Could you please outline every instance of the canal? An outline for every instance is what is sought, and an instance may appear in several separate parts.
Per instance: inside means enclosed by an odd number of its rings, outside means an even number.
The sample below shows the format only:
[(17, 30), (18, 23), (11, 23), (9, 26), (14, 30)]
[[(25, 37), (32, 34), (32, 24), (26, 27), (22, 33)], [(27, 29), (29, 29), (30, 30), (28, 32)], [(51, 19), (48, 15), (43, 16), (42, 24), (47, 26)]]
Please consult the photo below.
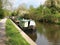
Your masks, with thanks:
[(37, 27), (36, 32), (30, 33), (26, 33), (29, 35), (32, 40), (33, 38), (33, 42), (34, 40), (37, 44), (38, 45), (60, 45), (60, 25), (51, 24), (45, 23), (40, 23), (36, 22), (36, 29)]

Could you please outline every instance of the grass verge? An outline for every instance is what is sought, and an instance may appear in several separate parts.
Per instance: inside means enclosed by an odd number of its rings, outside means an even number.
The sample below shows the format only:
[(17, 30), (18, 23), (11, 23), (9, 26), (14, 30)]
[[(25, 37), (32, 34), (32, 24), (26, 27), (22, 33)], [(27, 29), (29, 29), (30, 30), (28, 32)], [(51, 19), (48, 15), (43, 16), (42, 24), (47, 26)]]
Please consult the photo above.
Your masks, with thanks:
[(12, 23), (9, 18), (6, 23), (6, 35), (8, 39), (8, 42), (7, 40), (6, 45), (29, 45), (29, 43), (25, 40), (17, 29)]

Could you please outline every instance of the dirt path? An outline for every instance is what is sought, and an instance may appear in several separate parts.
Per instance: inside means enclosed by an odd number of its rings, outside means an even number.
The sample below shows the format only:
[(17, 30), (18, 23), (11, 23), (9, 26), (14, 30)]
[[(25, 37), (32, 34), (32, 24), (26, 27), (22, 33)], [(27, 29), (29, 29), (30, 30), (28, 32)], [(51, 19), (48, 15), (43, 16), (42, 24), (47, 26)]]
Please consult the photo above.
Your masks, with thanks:
[(5, 31), (5, 24), (7, 19), (5, 18), (1, 20), (0, 23), (0, 45), (5, 45), (6, 38)]

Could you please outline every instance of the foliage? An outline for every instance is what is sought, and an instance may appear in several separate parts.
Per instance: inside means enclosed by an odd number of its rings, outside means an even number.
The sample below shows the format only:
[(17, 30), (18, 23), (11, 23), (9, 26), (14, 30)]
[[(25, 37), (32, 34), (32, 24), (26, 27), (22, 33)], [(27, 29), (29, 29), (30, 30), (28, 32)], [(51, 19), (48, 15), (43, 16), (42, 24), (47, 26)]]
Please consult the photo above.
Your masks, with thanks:
[(0, 18), (3, 18), (4, 17), (3, 13), (2, 4), (2, 0), (0, 0)]
[[(19, 6), (17, 9), (14, 10), (13, 12), (11, 13), (12, 12), (7, 9), (7, 5), (10, 5), (11, 8), (12, 8), (11, 2), (9, 2), (9, 0), (5, 0), (5, 3), (3, 4), (3, 7), (2, 7), (2, 0), (0, 0), (0, 18), (5, 16), (10, 16), (10, 15), (13, 15), (13, 16), (20, 16), (21, 17), (27, 18), (28, 20), (30, 18), (35, 20), (49, 20), (55, 22), (55, 20), (57, 20), (58, 19), (58, 21), (60, 16), (59, 15), (60, 15), (60, 0), (46, 0), (45, 4), (41, 5), (38, 7), (37, 8), (34, 8), (32, 5), (30, 7), (29, 9), (27, 9), (25, 4), (21, 5), (21, 6)], [(2, 8), (5, 7), (3, 10)], [(4, 6), (4, 5), (6, 5)], [(4, 1), (3, 1), (4, 2)], [(27, 13), (28, 12), (28, 13)]]
[(59, 10), (60, 8), (59, 4), (60, 6), (60, 1), (58, 0), (47, 0), (45, 4), (47, 8), (48, 7), (50, 10), (51, 8), (51, 13), (54, 14), (57, 12), (60, 12)]
[(10, 4), (10, 5), (12, 4), (7, 1), (9, 0), (0, 0), (0, 18), (4, 18), (5, 16), (9, 16), (10, 15), (10, 11), (7, 9), (7, 5)]
[[(56, 21), (57, 22), (57, 20), (59, 20), (59, 18), (60, 16), (59, 15), (60, 15), (60, 10), (59, 11), (60, 7), (58, 5), (60, 5), (60, 4), (59, 4), (60, 2), (59, 0), (56, 0), (54, 1), (54, 0), (47, 0), (44, 5), (41, 5), (38, 8), (34, 8), (33, 6), (30, 6), (29, 13), (28, 15), (26, 15), (23, 17), (30, 18), (35, 20), (43, 20), (43, 21), (47, 21), (47, 22), (55, 22)], [(59, 2), (59, 3), (58, 2)]]

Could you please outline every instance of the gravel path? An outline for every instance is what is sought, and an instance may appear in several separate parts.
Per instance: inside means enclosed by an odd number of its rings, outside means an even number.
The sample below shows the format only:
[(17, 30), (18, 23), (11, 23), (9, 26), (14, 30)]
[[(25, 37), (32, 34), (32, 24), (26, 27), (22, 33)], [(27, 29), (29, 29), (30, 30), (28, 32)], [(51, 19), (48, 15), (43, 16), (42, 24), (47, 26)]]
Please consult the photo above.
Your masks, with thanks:
[(5, 24), (7, 19), (5, 18), (1, 20), (0, 23), (0, 45), (5, 45), (6, 38), (5, 31)]

